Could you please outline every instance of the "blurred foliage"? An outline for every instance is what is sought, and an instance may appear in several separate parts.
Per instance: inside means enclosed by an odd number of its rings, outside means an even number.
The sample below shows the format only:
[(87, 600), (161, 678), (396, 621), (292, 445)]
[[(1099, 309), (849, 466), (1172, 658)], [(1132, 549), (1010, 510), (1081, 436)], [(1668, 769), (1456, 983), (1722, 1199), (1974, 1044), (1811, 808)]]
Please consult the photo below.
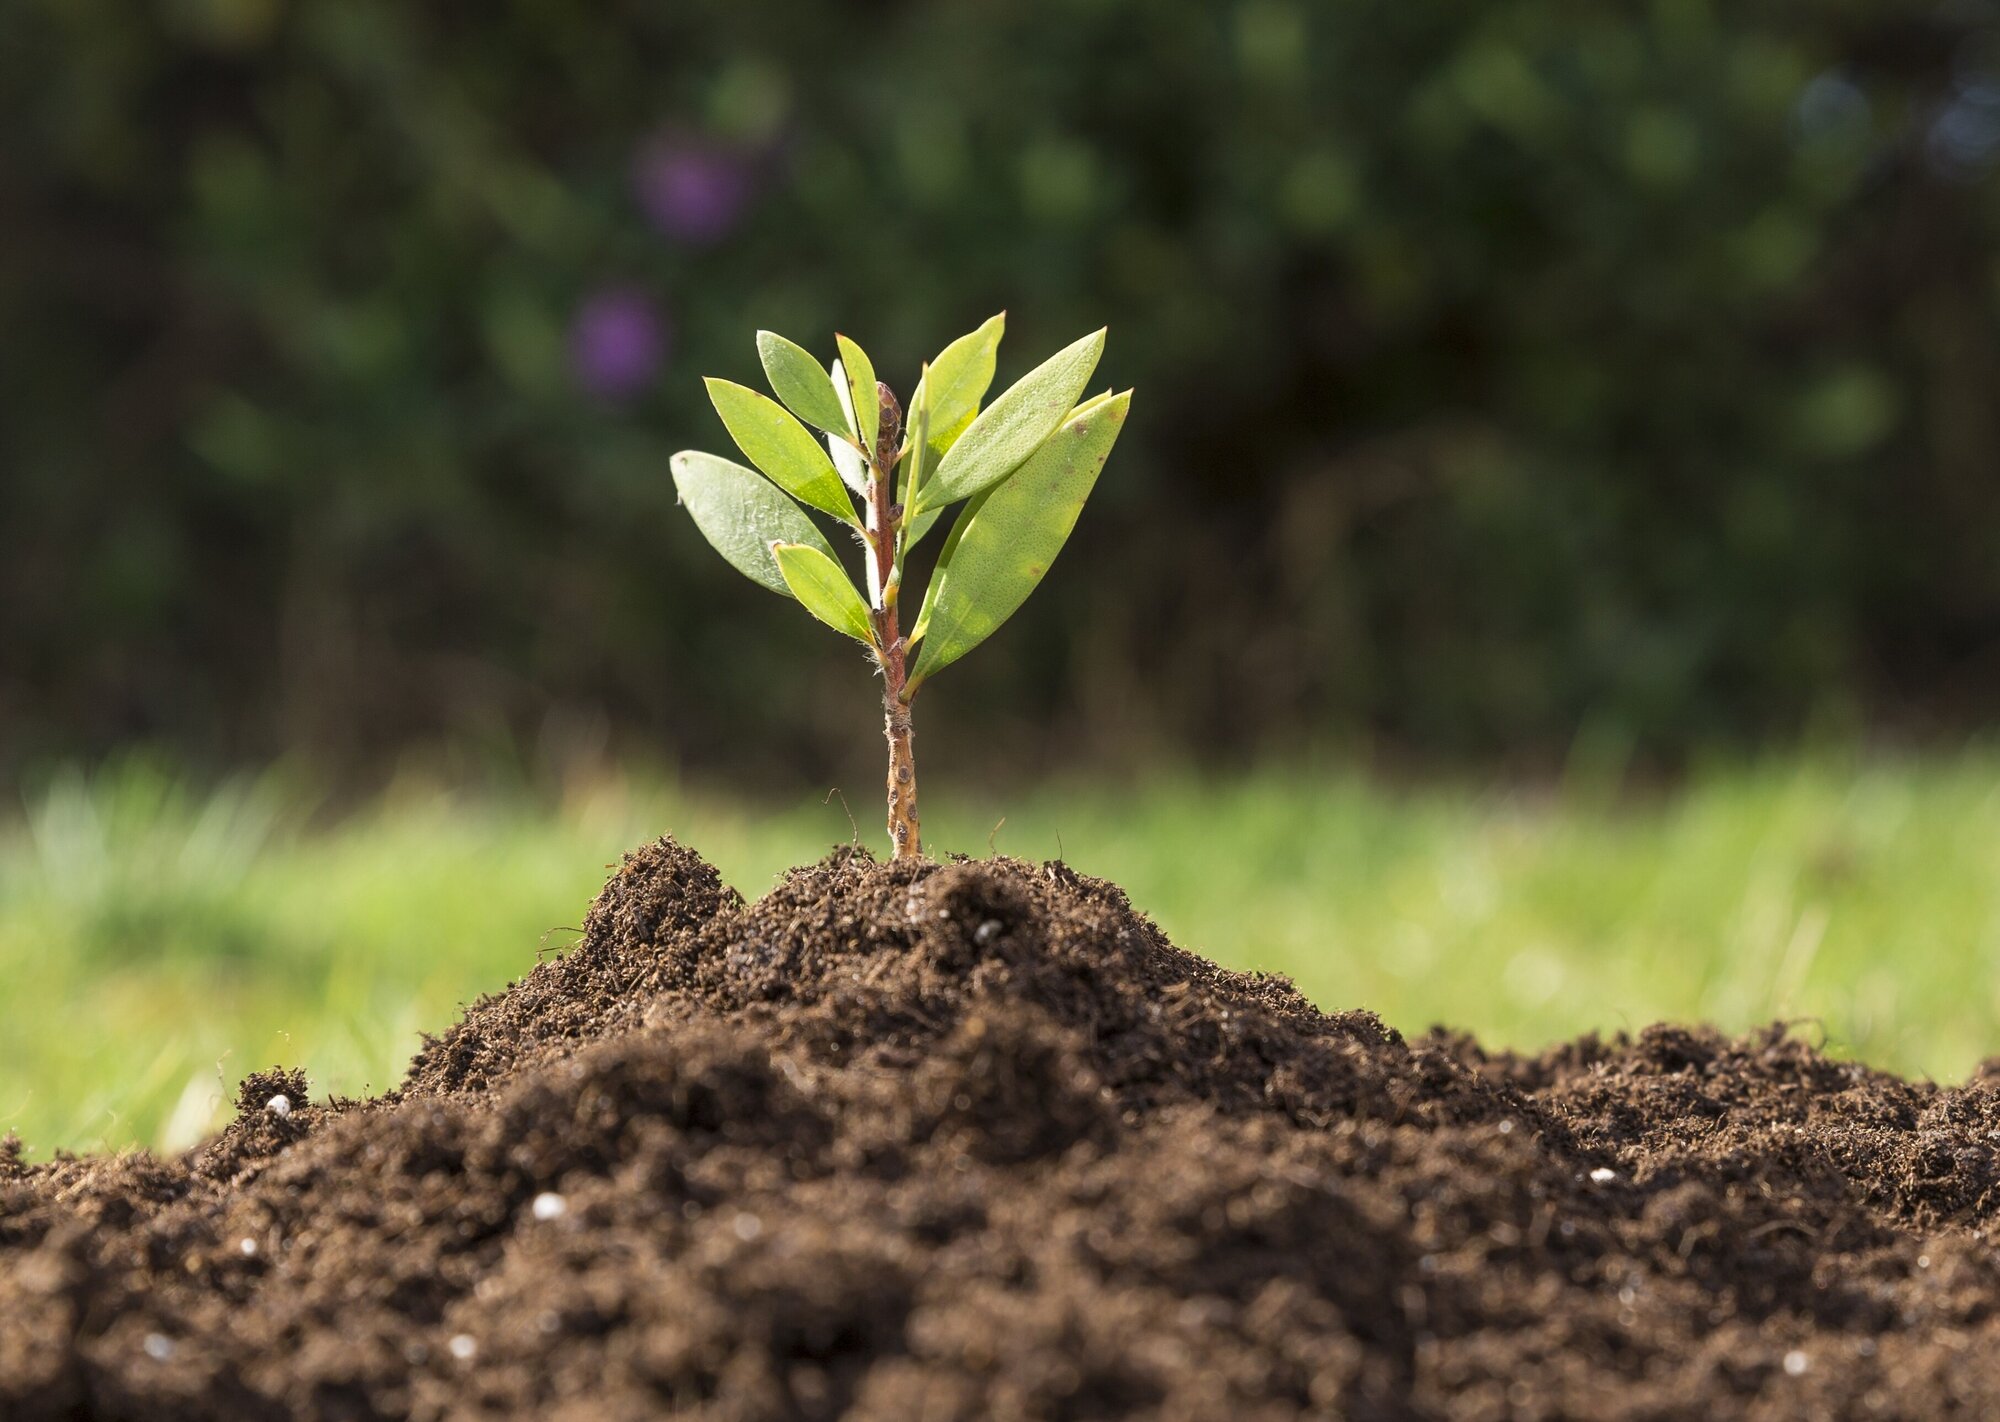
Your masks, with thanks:
[(951, 721), (983, 736), (1054, 724), (1070, 754), (1370, 734), (1447, 752), (1567, 745), (1577, 732), (1648, 752), (1793, 729), (1825, 709), (1962, 724), (2000, 706), (2000, 191), (2000, 20), (1990, 2), (1591, 6), (1533, 0), (1471, 8), (1289, 0), (798, 5), (244, 0), (12, 0), (0, 28), (0, 759), (90, 751), (141, 735), (224, 760), (295, 746), (341, 765), (418, 736), (644, 739), (705, 758), (868, 756), (869, 690), (788, 604), (744, 592), (671, 511), (670, 452), (718, 442), (697, 375), (754, 379), (753, 328), (784, 329), (826, 351), (840, 322), (906, 394), (918, 361), (998, 307), (1011, 309), (1003, 382), (1033, 353), (1110, 322), (1106, 378), (1140, 387), (1129, 448), (1049, 591), (955, 688)]

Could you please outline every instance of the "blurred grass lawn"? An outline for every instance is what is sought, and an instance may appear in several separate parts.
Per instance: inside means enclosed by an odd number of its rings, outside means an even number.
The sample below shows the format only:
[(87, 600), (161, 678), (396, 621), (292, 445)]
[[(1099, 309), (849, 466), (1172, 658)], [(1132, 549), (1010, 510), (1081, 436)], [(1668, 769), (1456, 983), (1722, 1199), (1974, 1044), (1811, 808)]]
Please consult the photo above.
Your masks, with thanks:
[[(1321, 1005), (1370, 1007), (1407, 1032), (1442, 1021), (1516, 1047), (1673, 1017), (1741, 1029), (1777, 1016), (1817, 1018), (1832, 1049), (1902, 1071), (1958, 1080), (2000, 1047), (2000, 754), (1980, 751), (1908, 761), (1803, 757), (1700, 773), (1671, 797), (1616, 805), (1563, 793), (1391, 787), (1335, 772), (1279, 769), (1226, 781), (1174, 776), (1132, 788), (1057, 785), (1012, 801), (933, 786), (925, 809), (929, 848), (984, 853), (995, 820), (999, 851), (1037, 860), (1062, 853), (1078, 869), (1115, 880), (1181, 944), (1231, 965), (1288, 973)], [(459, 1003), (527, 970), (541, 945), (560, 950), (619, 852), (665, 830), (697, 848), (749, 897), (850, 831), (839, 802), (762, 810), (663, 785), (597, 784), (548, 802), (403, 791), (325, 828), (307, 828), (281, 776), (198, 795), (135, 763), (57, 782), (0, 831), (0, 1131), (17, 1128), (31, 1151), (187, 1144), (217, 1121), (239, 1075), (275, 1062), (305, 1066), (318, 1093), (357, 1095), (394, 1085), (420, 1031), (446, 1026)], [(871, 845), (878, 815), (866, 791), (849, 795)]]

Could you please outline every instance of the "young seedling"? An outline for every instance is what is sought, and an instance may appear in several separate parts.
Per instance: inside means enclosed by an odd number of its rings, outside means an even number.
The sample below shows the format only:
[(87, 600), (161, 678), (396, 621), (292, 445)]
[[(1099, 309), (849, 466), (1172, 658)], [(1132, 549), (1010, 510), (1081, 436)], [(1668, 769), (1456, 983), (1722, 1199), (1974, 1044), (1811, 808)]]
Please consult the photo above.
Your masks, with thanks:
[[(923, 368), (906, 411), (860, 347), (843, 335), (830, 371), (804, 348), (769, 331), (758, 332), (756, 347), (777, 402), (742, 385), (712, 378), (706, 384), (717, 413), (754, 469), (708, 454), (685, 450), (671, 460), (678, 496), (711, 546), (751, 580), (802, 603), (813, 616), (866, 646), (884, 682), (888, 830), (897, 859), (922, 852), (910, 706), (924, 682), (989, 637), (1026, 600), (1065, 542), (1126, 418), (1132, 392), (1081, 398), (1104, 347), (1103, 329), (1058, 352), (982, 409), (1004, 324), (1004, 313), (950, 344)], [(964, 504), (949, 528), (913, 623), (903, 624), (905, 561), (952, 504)], [(862, 549), (866, 594), (857, 588), (807, 510), (844, 524)]]

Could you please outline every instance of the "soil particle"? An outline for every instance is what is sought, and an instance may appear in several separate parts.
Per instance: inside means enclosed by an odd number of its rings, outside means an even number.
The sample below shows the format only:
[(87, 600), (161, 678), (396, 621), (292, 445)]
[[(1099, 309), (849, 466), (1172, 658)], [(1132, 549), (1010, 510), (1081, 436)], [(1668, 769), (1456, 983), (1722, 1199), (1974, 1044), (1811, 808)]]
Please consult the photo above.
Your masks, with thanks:
[(1088, 1419), (1932, 1418), (2000, 1416), (2000, 1075), (1945, 1089), (1829, 1059), (1782, 1027), (1737, 1040), (1674, 1026), (1519, 1058), (1444, 1035), (1408, 1042), (1364, 1012), (1318, 1012), (1282, 980), (1229, 973), (1172, 946), (1115, 888), (1055, 865), (878, 863), (845, 849), (746, 906), (697, 855), (665, 839), (626, 858), (587, 917), (582, 940), (425, 1043), (401, 1088), (369, 1102), (312, 1102), (299, 1072), (253, 1075), (225, 1132), (175, 1161), (136, 1155), (31, 1164), (0, 1142), (0, 1418)]

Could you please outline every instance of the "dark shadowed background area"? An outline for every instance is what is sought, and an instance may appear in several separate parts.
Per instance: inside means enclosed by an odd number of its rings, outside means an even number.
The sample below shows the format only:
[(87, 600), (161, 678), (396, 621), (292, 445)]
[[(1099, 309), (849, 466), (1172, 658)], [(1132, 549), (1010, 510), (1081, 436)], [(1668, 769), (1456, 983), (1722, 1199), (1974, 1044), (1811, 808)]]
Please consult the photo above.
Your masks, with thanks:
[(926, 697), (926, 744), (1047, 765), (1348, 743), (1436, 757), (1562, 758), (1582, 736), (1671, 765), (1693, 748), (1784, 740), (1818, 724), (1955, 734), (2000, 710), (2000, 10), (1983, 3), (1324, 5), (1283, 0), (791, 5), (15, 0), (0, 11), (0, 764), (14, 770), (146, 741), (213, 768), (293, 753), (363, 776), (411, 744), (489, 744), (557, 756), (633, 751), (751, 778), (875, 766), (874, 689), (853, 651), (726, 569), (673, 506), (669, 454), (725, 444), (697, 377), (755, 378), (752, 330), (767, 325), (826, 353), (837, 325), (907, 394), (919, 361), (999, 307), (1011, 313), (1001, 381), (1088, 328), (1111, 325), (1103, 378), (1139, 388), (1132, 426), (1064, 561), (1013, 626)]

